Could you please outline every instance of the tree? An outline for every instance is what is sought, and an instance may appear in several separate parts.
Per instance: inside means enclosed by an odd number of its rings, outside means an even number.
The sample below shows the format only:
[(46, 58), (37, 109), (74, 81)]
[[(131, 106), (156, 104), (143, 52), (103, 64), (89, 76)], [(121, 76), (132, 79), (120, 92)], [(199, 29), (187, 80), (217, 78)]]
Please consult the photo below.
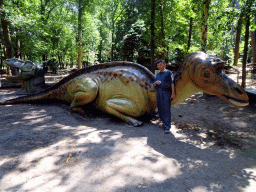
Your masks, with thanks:
[[(77, 43), (78, 59), (78, 69), (81, 69), (82, 67), (82, 16), (84, 11), (85, 5), (85, 3), (83, 3), (83, 0), (78, 0), (78, 22)], [(88, 4), (88, 1), (87, 2)]]
[(0, 14), (1, 20), (1, 24), (3, 31), (4, 42), (6, 49), (6, 53), (5, 57), (7, 58), (11, 58), (13, 57), (13, 53), (11, 40), (10, 36), (9, 27), (10, 24), (9, 23), (4, 4), (3, 0), (0, 0), (0, 5), (1, 13), (0, 11), (1, 16)]
[(158, 54), (158, 58), (165, 59), (166, 50), (165, 49), (166, 45), (165, 44), (165, 36), (164, 29), (165, 31), (164, 20), (164, 5), (163, 1), (160, 1), (159, 4), (159, 9), (160, 25), (160, 30), (159, 34), (160, 46), (161, 47)]
[(253, 0), (247, 0), (245, 4), (244, 9), (243, 9), (246, 20), (245, 35), (244, 53), (243, 57), (242, 70), (242, 87), (246, 88), (246, 69), (247, 57), (248, 47), (249, 35), (250, 19), (252, 11), (251, 9), (254, 2)]
[[(234, 58), (233, 52), (234, 44), (234, 26), (239, 14), (241, 17), (241, 26), (244, 26), (244, 8), (248, 0), (235, 1), (225, 0), (220, 1), (200, 0), (185, 0), (181, 1), (169, 0), (89, 0), (84, 1), (80, 0), (36, 0), (38, 1), (16, 0), (1, 0), (1, 4), (9, 5), (4, 7), (8, 24), (9, 36), (10, 43), (14, 56), (22, 55), (22, 58), (40, 62), (54, 56), (58, 59), (60, 63), (67, 62), (74, 64), (79, 63), (78, 67), (82, 68), (82, 62), (86, 60), (86, 64), (116, 60), (129, 60), (141, 63), (154, 72), (156, 56), (166, 59), (170, 62), (180, 63), (186, 54), (193, 51), (206, 50), (210, 54), (216, 55), (225, 59)], [(4, 42), (4, 32), (3, 28), (7, 29), (3, 23), (0, 39)], [(235, 41), (244, 45), (244, 37), (241, 37), (240, 41)], [(249, 55), (251, 51), (249, 47)]]
[(232, 65), (237, 66), (239, 57), (239, 47), (241, 34), (243, 21), (243, 14), (245, 14), (241, 12), (241, 13), (238, 20), (237, 25), (235, 45), (234, 56), (234, 64)]
[[(102, 54), (103, 42), (103, 38), (101, 38), (100, 41), (100, 43), (98, 47), (99, 52), (98, 55), (98, 60), (101, 64), (102, 60)], [(100, 37), (103, 37), (103, 27), (101, 23), (99, 29)], [(103, 16), (101, 12), (100, 14), (100, 18), (99, 18), (101, 22), (102, 24), (103, 22)]]
[(113, 0), (111, 4), (110, 3), (111, 9), (110, 17), (111, 23), (111, 61), (113, 61), (114, 57), (114, 46), (115, 42), (114, 38), (115, 28), (116, 22), (119, 20), (123, 13), (124, 9), (124, 8), (121, 7), (122, 3), (121, 5), (122, 2), (118, 0)]
[(150, 48), (151, 52), (150, 50), (151, 60), (151, 65), (150, 69), (154, 74), (155, 68), (155, 54), (154, 56), (155, 52), (155, 0), (151, 0), (151, 18), (150, 29), (151, 33), (150, 40)]
[[(251, 31), (251, 40), (252, 54), (252, 63), (255, 64), (256, 64), (256, 29), (255, 31)], [(253, 71), (256, 71), (256, 67), (255, 65)]]
[(191, 45), (192, 32), (193, 28), (193, 17), (190, 17), (189, 24), (189, 34), (187, 47), (187, 51), (188, 53)]
[[(40, 0), (40, 14), (41, 22), (39, 22), (40, 28), (44, 29), (43, 30), (43, 31), (47, 31), (47, 28), (44, 28), (47, 26), (50, 16), (52, 12), (58, 5), (59, 4), (55, 1), (51, 0)], [(49, 47), (47, 49), (43, 50), (42, 51), (42, 60), (45, 61), (47, 60), (47, 54)], [(44, 42), (49, 43), (49, 38), (48, 34), (41, 34), (41, 37)]]
[[(12, 58), (13, 56), (13, 52), (11, 40), (9, 29), (10, 22), (9, 24), (8, 18), (6, 12), (3, 0), (0, 0), (0, 9), (1, 25), (3, 30), (3, 34), (4, 44), (6, 49), (5, 54), (5, 58)], [(17, 69), (13, 69), (12, 67), (12, 74), (15, 75), (18, 73)], [(10, 67), (7, 67), (7, 74), (10, 74)]]
[(247, 60), (248, 44), (249, 34), (250, 20), (250, 16), (248, 13), (246, 16), (246, 26), (245, 37), (244, 52), (243, 58), (242, 69), (242, 87), (245, 88), (246, 86), (246, 66)]
[[(123, 59), (129, 61), (136, 61), (140, 63), (141, 64), (147, 64), (143, 61), (145, 60), (145, 56), (146, 55), (142, 54), (148, 51), (144, 49), (147, 43), (145, 41), (145, 35), (146, 29), (144, 21), (140, 20), (138, 20), (138, 21), (131, 25), (130, 29), (123, 38), (122, 40), (121, 47), (121, 52), (123, 56)], [(136, 57), (135, 55), (136, 53)]]
[(202, 22), (202, 29), (201, 44), (201, 50), (205, 52), (206, 52), (207, 36), (207, 30), (208, 30), (207, 26), (207, 22), (209, 15), (210, 2), (212, 1), (208, 0), (204, 0), (203, 5), (203, 14), (202, 19), (203, 17)]

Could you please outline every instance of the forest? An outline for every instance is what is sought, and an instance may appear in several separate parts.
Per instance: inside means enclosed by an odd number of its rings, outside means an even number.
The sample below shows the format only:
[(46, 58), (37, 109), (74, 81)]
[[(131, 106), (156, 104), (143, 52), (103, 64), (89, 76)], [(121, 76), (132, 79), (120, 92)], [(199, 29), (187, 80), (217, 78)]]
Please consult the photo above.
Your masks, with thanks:
[(160, 57), (165, 59), (168, 64), (180, 63), (188, 53), (201, 50), (212, 56), (220, 58), (230, 66), (245, 63), (256, 63), (255, 51), (256, 45), (256, 5), (255, 0), (0, 0), (0, 15), (1, 19), (0, 36), (0, 46), (1, 68), (4, 68), (4, 59), (13, 57), (25, 60), (30, 60), (40, 64), (54, 57), (63, 68), (79, 68), (90, 65), (117, 60), (133, 61), (144, 65), (154, 72), (155, 66), (155, 60)]

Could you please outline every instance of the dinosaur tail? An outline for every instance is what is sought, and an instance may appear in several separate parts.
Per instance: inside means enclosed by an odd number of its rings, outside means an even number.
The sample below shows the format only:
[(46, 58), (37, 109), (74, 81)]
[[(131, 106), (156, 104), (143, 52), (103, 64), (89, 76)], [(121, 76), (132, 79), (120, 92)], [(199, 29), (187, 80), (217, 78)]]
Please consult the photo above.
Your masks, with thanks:
[(16, 98), (3, 101), (0, 101), (0, 105), (16, 104), (21, 103), (28, 103), (34, 101), (45, 99), (47, 99), (49, 94), (47, 93), (42, 94), (41, 92), (40, 94), (38, 93), (30, 95), (29, 95)]
[(5, 105), (12, 104), (21, 103), (22, 102), (21, 99), (22, 98), (24, 97), (18, 97), (20, 98), (13, 99), (2, 101), (0, 101), (0, 105)]

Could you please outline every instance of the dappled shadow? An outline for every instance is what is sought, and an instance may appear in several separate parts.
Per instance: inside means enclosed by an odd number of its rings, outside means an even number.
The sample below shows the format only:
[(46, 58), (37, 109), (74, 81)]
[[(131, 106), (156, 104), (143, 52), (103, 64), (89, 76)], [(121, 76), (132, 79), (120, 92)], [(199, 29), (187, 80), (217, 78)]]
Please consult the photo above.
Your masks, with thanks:
[[(0, 139), (1, 143), (0, 150), (0, 190), (5, 191), (48, 191), (106, 191), (196, 191), (196, 189), (203, 191), (241, 191), (250, 185), (255, 179), (255, 173), (251, 169), (255, 171), (256, 162), (254, 157), (231, 148), (222, 148), (214, 144), (214, 140), (210, 140), (204, 129), (213, 129), (206, 115), (198, 117), (194, 109), (194, 118), (187, 122), (194, 124), (185, 125), (188, 111), (180, 108), (174, 116), (173, 135), (163, 135), (163, 130), (153, 123), (145, 122), (144, 126), (136, 128), (130, 126), (111, 116), (89, 109), (86, 114), (81, 115), (71, 112), (66, 104), (39, 104), (9, 105), (0, 107), (1, 116)], [(223, 108), (219, 108), (218, 115), (232, 115), (224, 104)], [(222, 129), (229, 129), (230, 124), (225, 124), (225, 118), (216, 121)], [(240, 121), (245, 121), (246, 125), (251, 124), (242, 115)], [(197, 99), (190, 106), (196, 105)], [(181, 104), (190, 107), (187, 103)]]
[[(172, 179), (168, 179), (162, 183), (157, 185), (161, 185), (164, 183), (176, 183), (178, 179), (178, 181), (183, 188), (183, 189), (179, 191), (185, 191), (189, 189), (195, 189), (198, 187), (202, 187), (210, 191), (240, 191), (238, 189), (249, 185), (248, 180), (253, 179), (255, 180), (255, 176), (245, 171), (244, 169), (250, 167), (255, 167), (255, 163), (254, 158), (248, 158), (251, 160), (246, 162), (241, 163), (240, 159), (244, 157), (239, 155), (231, 157), (231, 152), (228, 150), (222, 150), (218, 147), (214, 146), (209, 146), (205, 148), (205, 146), (198, 143), (193, 143), (188, 140), (176, 140), (172, 143), (168, 142), (164, 145), (154, 145), (154, 139), (149, 137), (148, 140), (148, 145), (150, 146), (166, 157), (177, 160), (181, 165), (182, 176), (181, 174), (176, 178)], [(223, 180), (220, 178), (228, 178), (227, 180)]]
[(198, 93), (188, 99), (184, 102), (173, 109), (173, 119), (177, 124), (181, 124), (183, 125), (187, 123), (189, 129), (196, 125), (197, 129), (206, 133), (210, 137), (215, 141), (220, 136), (222, 137), (222, 141), (217, 141), (220, 146), (224, 146), (229, 144), (234, 147), (236, 146), (240, 148), (246, 149), (247, 147), (256, 148), (256, 106), (250, 105), (246, 107), (240, 108), (236, 108), (229, 105), (225, 102), (219, 98), (215, 96), (206, 96), (202, 93)]

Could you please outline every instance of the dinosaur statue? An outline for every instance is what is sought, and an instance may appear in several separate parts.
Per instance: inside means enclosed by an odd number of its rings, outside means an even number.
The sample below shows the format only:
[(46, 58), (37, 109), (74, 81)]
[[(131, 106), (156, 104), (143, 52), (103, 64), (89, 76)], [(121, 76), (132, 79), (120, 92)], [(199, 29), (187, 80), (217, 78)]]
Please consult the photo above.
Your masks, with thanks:
[(43, 62), (43, 68), (46, 74), (48, 71), (48, 67), (51, 69), (53, 74), (57, 74), (58, 65), (57, 67), (58, 64), (56, 62), (56, 58), (54, 58), (45, 62)]
[[(96, 108), (113, 115), (134, 126), (139, 126), (143, 123), (134, 118), (153, 112), (157, 106), (156, 97), (156, 90), (153, 85), (155, 77), (148, 69), (138, 64), (130, 62), (112, 62), (108, 63), (91, 66), (76, 71), (49, 88), (33, 95), (21, 97), (1, 102), (0, 105), (29, 102), (38, 100), (51, 99), (61, 100), (70, 103), (71, 109), (77, 112), (83, 112), (82, 106), (86, 104), (91, 103)], [(180, 103), (197, 91), (203, 91), (209, 94), (216, 95), (232, 105), (239, 107), (248, 105), (248, 97), (245, 91), (237, 84), (221, 72), (224, 66), (224, 62), (212, 63), (203, 52), (195, 52), (186, 57), (180, 69), (175, 76), (175, 80), (176, 98), (172, 101), (172, 105), (176, 105)]]
[(37, 64), (30, 61), (25, 61), (17, 59), (11, 58), (13, 59), (6, 59), (6, 64), (12, 67), (18, 68), (22, 71), (16, 76), (7, 76), (6, 78), (7, 80), (12, 82), (17, 81), (21, 82), (22, 84), (21, 92), (26, 93), (35, 93), (43, 90), (44, 88), (45, 90), (45, 85), (44, 72), (42, 67)]

